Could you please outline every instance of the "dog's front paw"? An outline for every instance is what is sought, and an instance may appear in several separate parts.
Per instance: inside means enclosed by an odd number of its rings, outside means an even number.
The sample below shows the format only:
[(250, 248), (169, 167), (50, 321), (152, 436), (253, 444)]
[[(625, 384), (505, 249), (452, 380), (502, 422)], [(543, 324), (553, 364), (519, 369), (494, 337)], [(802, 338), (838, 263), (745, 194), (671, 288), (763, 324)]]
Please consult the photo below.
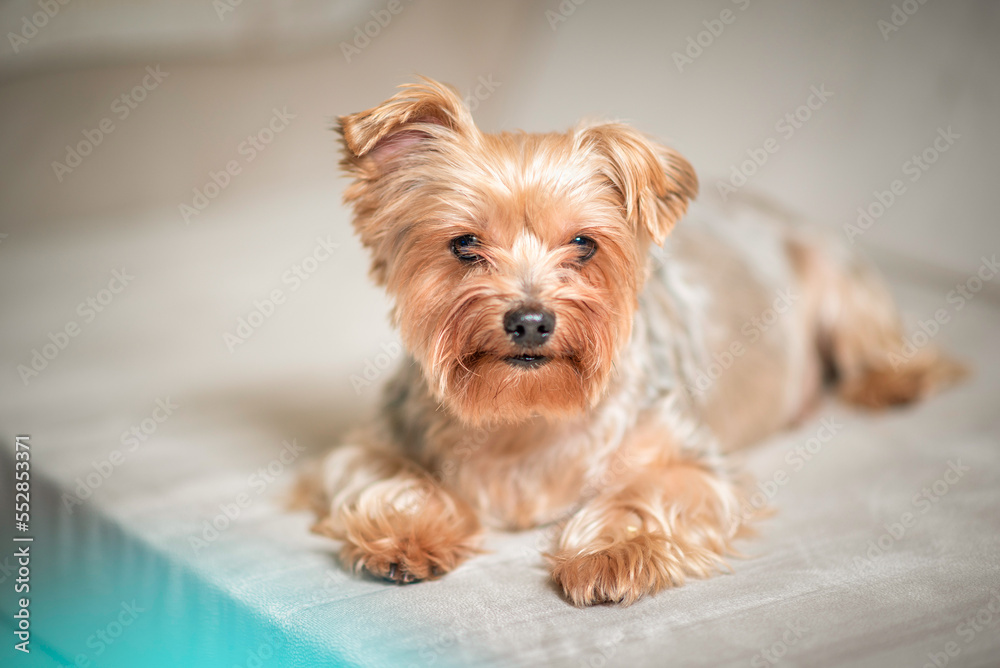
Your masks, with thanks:
[(469, 509), (443, 497), (444, 491), (437, 490), (422, 503), (402, 511), (392, 506), (371, 508), (364, 512), (355, 507), (337, 509), (315, 526), (313, 531), (344, 541), (340, 556), (344, 565), (356, 571), (366, 570), (374, 576), (401, 583), (407, 583), (436, 578), (449, 572), (478, 551), (479, 524)]
[(642, 532), (599, 548), (589, 548), (578, 552), (562, 551), (549, 557), (553, 565), (552, 576), (561, 587), (569, 601), (578, 607), (604, 603), (630, 605), (645, 595), (655, 593), (667, 587), (681, 585), (694, 566), (700, 569), (707, 565), (700, 562), (716, 560), (711, 555), (699, 554), (695, 560), (700, 563), (688, 563), (693, 555), (686, 557), (662, 534)]
[(478, 551), (473, 536), (466, 533), (449, 530), (416, 530), (407, 522), (402, 522), (383, 531), (353, 530), (342, 547), (340, 555), (343, 563), (356, 571), (365, 570), (377, 577), (403, 584), (436, 578), (449, 572)]

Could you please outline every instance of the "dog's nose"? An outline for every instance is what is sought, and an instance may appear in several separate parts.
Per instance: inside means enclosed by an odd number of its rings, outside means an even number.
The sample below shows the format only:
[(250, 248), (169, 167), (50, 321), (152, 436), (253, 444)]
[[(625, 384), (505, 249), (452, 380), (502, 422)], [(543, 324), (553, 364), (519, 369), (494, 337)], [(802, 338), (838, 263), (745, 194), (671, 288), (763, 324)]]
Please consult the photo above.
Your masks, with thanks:
[(536, 307), (522, 307), (508, 312), (504, 319), (504, 328), (514, 344), (523, 347), (535, 347), (544, 345), (554, 330), (555, 324), (555, 315), (550, 311)]

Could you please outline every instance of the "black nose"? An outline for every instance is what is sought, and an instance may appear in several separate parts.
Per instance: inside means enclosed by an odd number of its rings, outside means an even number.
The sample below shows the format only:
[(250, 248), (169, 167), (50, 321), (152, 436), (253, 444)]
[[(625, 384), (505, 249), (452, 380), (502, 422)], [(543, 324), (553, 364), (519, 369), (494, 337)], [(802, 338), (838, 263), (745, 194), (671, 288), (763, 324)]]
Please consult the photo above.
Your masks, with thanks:
[(521, 347), (535, 347), (543, 345), (555, 329), (555, 316), (552, 312), (536, 307), (521, 307), (507, 313), (504, 319), (504, 327), (512, 342)]

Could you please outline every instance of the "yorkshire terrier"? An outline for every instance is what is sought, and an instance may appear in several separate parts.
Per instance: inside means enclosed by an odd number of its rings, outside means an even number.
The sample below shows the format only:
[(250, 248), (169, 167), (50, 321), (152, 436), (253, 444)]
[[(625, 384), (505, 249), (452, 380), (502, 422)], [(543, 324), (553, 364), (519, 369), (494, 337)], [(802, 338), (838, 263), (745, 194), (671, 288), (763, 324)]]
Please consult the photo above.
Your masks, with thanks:
[(477, 552), (482, 524), (521, 530), (561, 520), (549, 558), (552, 576), (572, 604), (631, 603), (647, 594), (717, 572), (754, 515), (723, 455), (802, 419), (816, 403), (826, 379), (833, 378), (846, 401), (874, 407), (911, 402), (958, 378), (961, 368), (928, 347), (903, 357), (903, 334), (892, 299), (873, 271), (844, 246), (769, 205), (743, 197), (694, 209), (679, 226), (699, 188), (695, 171), (683, 156), (619, 122), (583, 123), (565, 133), (482, 133), (453, 89), (425, 78), (372, 109), (339, 118), (344, 154), (342, 165), (353, 179), (343, 198), (353, 207), (353, 225), (371, 256), (371, 276), (393, 298), (392, 320), (409, 355), (386, 388), (378, 417), (327, 456), (316, 479), (324, 498), (316, 531), (341, 541), (344, 565), (401, 583), (440, 577)]

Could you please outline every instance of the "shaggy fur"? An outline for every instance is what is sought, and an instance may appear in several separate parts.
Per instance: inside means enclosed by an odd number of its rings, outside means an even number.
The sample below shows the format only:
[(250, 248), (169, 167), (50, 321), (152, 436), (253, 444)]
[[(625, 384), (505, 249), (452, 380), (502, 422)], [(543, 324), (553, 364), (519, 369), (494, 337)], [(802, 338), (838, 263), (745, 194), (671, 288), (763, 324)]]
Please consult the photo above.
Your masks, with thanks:
[[(316, 530), (340, 541), (345, 564), (402, 583), (446, 574), (476, 552), (482, 523), (517, 530), (561, 520), (550, 558), (553, 578), (576, 606), (608, 602), (629, 604), (647, 594), (716, 572), (751, 518), (721, 454), (765, 436), (805, 416), (818, 397), (825, 372), (834, 370), (846, 400), (874, 407), (911, 401), (956, 378), (957, 368), (936, 353), (926, 350), (898, 369), (887, 362), (903, 340), (891, 300), (872, 272), (843, 248), (765, 204), (743, 200), (696, 210), (674, 231), (699, 189), (694, 170), (684, 158), (620, 123), (582, 124), (563, 134), (481, 133), (453, 90), (426, 78), (371, 110), (340, 118), (345, 168), (353, 178), (344, 198), (354, 209), (354, 227), (372, 257), (371, 275), (393, 298), (393, 321), (410, 356), (386, 388), (380, 417), (328, 456), (318, 477), (325, 502)], [(541, 343), (518, 346), (504, 316), (524, 306), (552, 313), (555, 327)], [(469, 251), (455, 250), (463, 238)]]

